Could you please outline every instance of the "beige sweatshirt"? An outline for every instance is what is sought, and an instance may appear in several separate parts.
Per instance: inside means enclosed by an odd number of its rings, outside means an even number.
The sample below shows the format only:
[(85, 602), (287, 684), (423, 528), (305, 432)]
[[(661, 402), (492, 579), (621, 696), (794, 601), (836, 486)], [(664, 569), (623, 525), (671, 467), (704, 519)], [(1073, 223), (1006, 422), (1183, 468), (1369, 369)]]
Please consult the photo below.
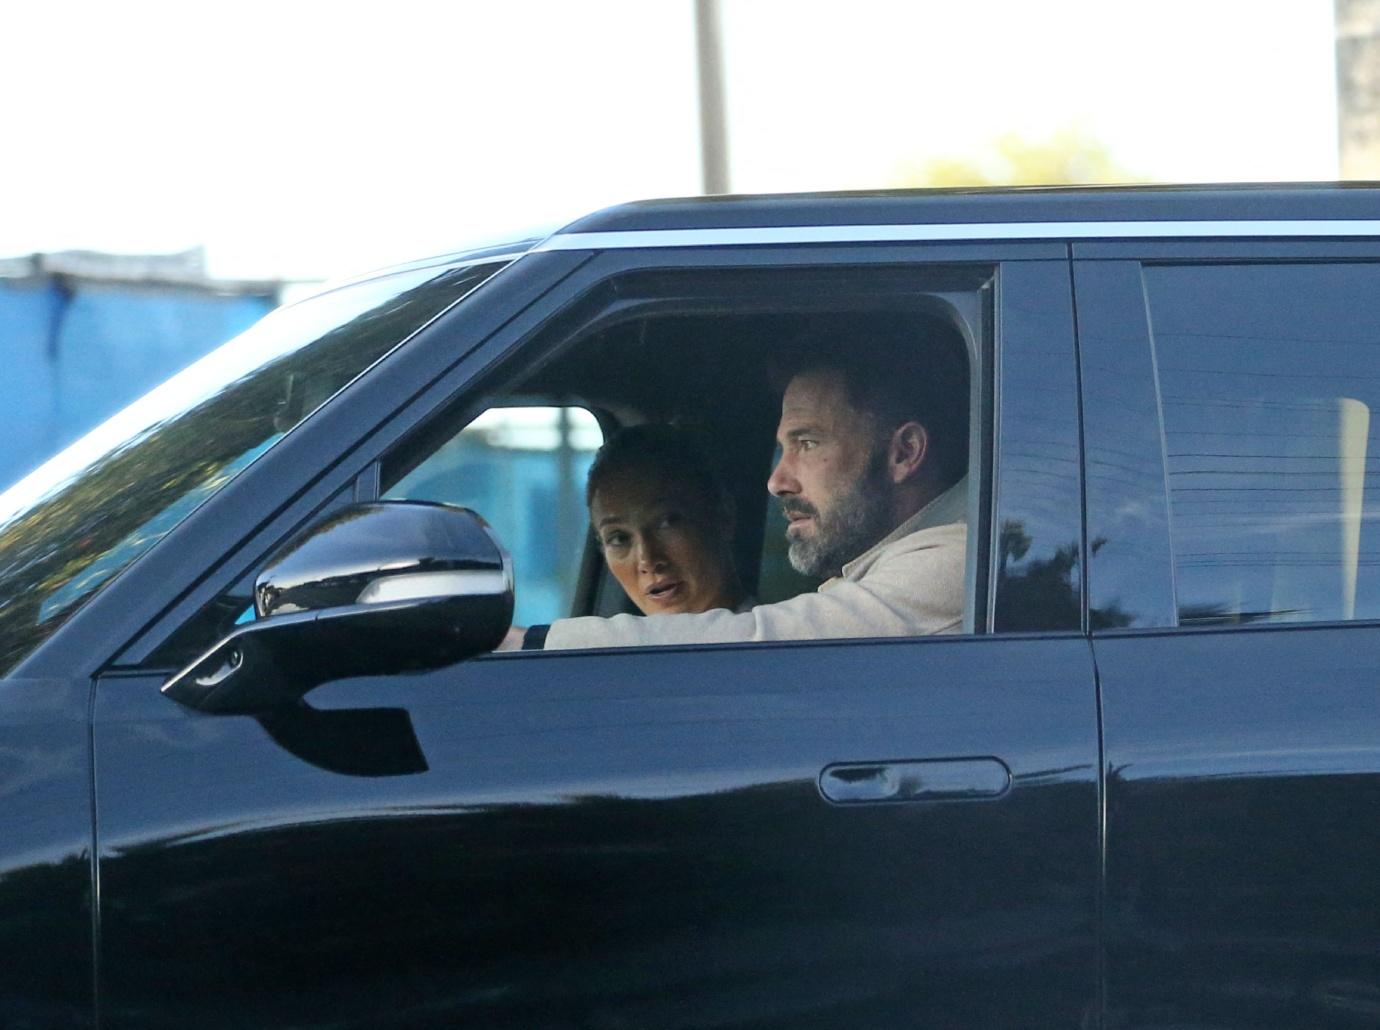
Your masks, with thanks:
[(964, 603), (967, 481), (963, 479), (922, 509), (867, 552), (843, 566), (842, 575), (822, 583), (818, 589), (778, 603), (759, 605), (744, 613), (720, 609), (708, 612), (645, 617), (622, 614), (610, 618), (586, 617), (558, 620), (551, 625), (544, 644), (545, 650), (833, 638), (906, 636), (961, 632)]

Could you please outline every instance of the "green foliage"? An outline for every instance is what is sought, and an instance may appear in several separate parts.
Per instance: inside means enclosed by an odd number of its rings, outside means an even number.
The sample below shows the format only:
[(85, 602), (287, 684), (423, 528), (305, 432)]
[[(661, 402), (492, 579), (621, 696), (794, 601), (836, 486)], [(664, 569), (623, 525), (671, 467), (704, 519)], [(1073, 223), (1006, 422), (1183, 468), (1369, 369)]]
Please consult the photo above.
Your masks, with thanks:
[(1119, 165), (1104, 144), (1077, 128), (1064, 128), (1043, 139), (1030, 139), (1017, 133), (1003, 134), (980, 156), (945, 156), (902, 167), (896, 186), (936, 186), (940, 187), (1120, 183), (1136, 181), (1140, 178)]

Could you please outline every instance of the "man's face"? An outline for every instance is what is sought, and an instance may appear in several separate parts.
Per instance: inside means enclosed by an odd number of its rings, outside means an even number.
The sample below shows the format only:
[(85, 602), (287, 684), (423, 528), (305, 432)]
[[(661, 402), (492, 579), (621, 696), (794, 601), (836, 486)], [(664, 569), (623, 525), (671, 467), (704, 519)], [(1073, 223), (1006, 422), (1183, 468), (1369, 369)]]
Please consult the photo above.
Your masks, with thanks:
[(838, 575), (843, 565), (881, 540), (890, 530), (890, 485), (884, 469), (885, 449), (870, 418), (850, 404), (844, 384), (836, 373), (821, 371), (798, 374), (786, 388), (777, 438), (783, 455), (768, 480), (768, 490), (779, 498), (789, 523), (787, 533), (789, 559), (798, 572), (822, 578)]

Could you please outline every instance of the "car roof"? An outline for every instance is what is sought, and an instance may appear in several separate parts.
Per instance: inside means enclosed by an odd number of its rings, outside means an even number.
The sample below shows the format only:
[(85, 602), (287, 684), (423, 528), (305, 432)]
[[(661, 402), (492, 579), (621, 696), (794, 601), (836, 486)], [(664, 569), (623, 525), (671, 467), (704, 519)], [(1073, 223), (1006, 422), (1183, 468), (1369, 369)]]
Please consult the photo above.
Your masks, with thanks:
[[(489, 260), (511, 260), (535, 251), (684, 245), (884, 240), (1099, 237), (1120, 236), (1380, 236), (1380, 182), (1354, 182), (945, 188), (875, 191), (706, 196), (645, 200), (613, 206), (582, 217), (559, 228), (552, 226), (444, 254), (381, 268), (319, 285), (305, 297), (397, 272), (433, 268), (442, 270)], [(936, 232), (867, 232), (869, 227), (936, 227)], [(1134, 226), (1152, 224), (1166, 231), (1135, 232)], [(812, 227), (834, 229), (826, 235), (801, 231)]]
[(810, 226), (1171, 220), (1220, 221), (1339, 219), (1373, 219), (1380, 215), (1380, 184), (1365, 182), (1290, 184), (1269, 183), (1174, 186), (1108, 186), (927, 189), (897, 191), (700, 197), (644, 201), (608, 208), (571, 223), (557, 233), (556, 237), (597, 233)]

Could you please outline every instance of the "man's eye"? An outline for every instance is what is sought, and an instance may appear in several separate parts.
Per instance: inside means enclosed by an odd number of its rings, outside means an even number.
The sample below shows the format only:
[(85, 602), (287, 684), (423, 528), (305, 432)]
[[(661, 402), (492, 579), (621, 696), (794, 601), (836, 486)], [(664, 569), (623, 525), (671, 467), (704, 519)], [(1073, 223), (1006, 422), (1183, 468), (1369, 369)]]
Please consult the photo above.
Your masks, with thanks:
[(802, 451), (807, 451), (812, 450), (818, 446), (818, 441), (810, 438), (799, 438), (797, 441), (798, 449)]
[(668, 511), (661, 516), (660, 523), (661, 527), (672, 527), (677, 525), (683, 521), (683, 517), (679, 512), (673, 511)]

